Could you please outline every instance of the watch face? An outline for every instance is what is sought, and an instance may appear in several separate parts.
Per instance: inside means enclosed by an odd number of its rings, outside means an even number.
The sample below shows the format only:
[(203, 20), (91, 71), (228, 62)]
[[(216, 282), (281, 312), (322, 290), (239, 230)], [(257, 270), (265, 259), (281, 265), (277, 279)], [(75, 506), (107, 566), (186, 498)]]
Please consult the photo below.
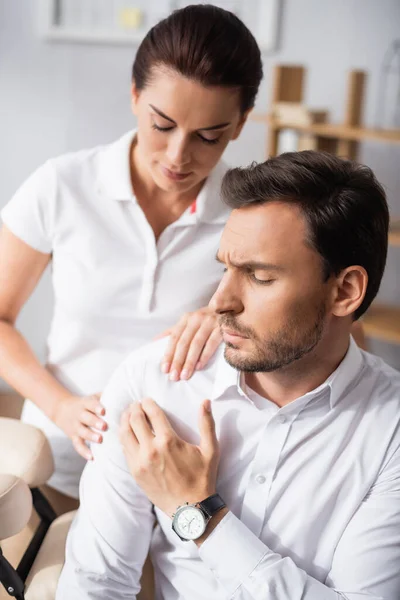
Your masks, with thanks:
[(196, 540), (204, 533), (207, 523), (204, 515), (200, 509), (192, 506), (184, 506), (178, 510), (174, 518), (174, 529), (179, 536), (187, 540)]

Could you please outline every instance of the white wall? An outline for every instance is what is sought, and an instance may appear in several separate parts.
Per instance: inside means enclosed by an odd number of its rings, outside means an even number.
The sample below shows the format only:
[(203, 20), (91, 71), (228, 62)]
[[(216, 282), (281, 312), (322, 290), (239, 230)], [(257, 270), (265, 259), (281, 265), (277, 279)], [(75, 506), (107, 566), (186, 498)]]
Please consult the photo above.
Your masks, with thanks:
[[(39, 0), (0, 0), (0, 207), (4, 204), (28, 174), (49, 157), (68, 151), (110, 141), (135, 124), (129, 108), (130, 71), (135, 49), (129, 47), (56, 44), (43, 41), (37, 34), (36, 14)], [(258, 100), (257, 111), (264, 111), (268, 103), (271, 68), (275, 63), (301, 63), (309, 69), (306, 100), (311, 107), (329, 108), (333, 119), (338, 121), (343, 116), (346, 74), (350, 68), (368, 70), (367, 102), (365, 109), (365, 124), (374, 125), (381, 61), (390, 41), (400, 38), (400, 0), (282, 0), (279, 50), (264, 59), (265, 78)], [(45, 352), (45, 340), (52, 308), (50, 281), (47, 273), (21, 315), (18, 325), (42, 360)], [(400, 215), (400, 147), (370, 143), (363, 146), (361, 159), (372, 167), (387, 189), (392, 210)], [(231, 144), (226, 155), (231, 164), (247, 164), (253, 160), (263, 160), (265, 132), (259, 124), (249, 123), (238, 141)], [(382, 287), (382, 298), (396, 303), (400, 295), (400, 248), (390, 250), (387, 272)], [(400, 348), (374, 343), (374, 349), (400, 368)]]

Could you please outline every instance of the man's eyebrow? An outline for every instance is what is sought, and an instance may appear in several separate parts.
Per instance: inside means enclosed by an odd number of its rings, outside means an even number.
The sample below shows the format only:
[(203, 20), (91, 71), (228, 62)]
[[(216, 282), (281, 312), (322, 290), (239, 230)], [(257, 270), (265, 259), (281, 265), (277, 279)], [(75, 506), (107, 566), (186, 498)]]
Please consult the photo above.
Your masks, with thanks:
[[(209, 131), (219, 129), (221, 129), (231, 124), (230, 122), (224, 122), (226, 123), (221, 123), (213, 126), (201, 128), (200, 127), (199, 131)], [(176, 125), (175, 121), (153, 105), (149, 103), (149, 105), (158, 115)]]
[[(258, 261), (249, 261), (237, 262), (229, 261), (229, 264), (234, 267), (243, 270), (250, 269), (255, 270), (280, 271), (284, 271), (284, 267), (270, 263), (265, 263)], [(215, 257), (218, 263), (225, 264), (225, 263), (217, 254)]]

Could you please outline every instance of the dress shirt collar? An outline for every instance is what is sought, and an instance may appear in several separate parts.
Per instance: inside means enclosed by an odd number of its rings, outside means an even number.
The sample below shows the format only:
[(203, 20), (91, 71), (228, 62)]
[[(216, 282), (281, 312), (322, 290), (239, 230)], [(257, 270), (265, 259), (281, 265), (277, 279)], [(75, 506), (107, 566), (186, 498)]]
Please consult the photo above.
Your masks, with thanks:
[[(335, 371), (319, 386), (293, 402), (285, 406), (285, 410), (290, 411), (292, 407), (296, 407), (296, 411), (318, 396), (329, 393), (329, 398), (330, 408), (333, 408), (343, 395), (356, 381), (362, 369), (363, 363), (363, 357), (362, 353), (350, 335), (349, 347), (345, 356)], [(216, 373), (211, 399), (214, 400), (223, 399), (224, 394), (231, 388), (235, 386), (237, 392), (242, 396), (248, 399), (242, 383), (242, 374), (229, 365), (225, 359), (222, 349), (217, 359), (218, 363)]]
[[(130, 171), (130, 149), (136, 134), (136, 130), (131, 130), (113, 143), (105, 147), (100, 156), (99, 167), (98, 190), (112, 200), (137, 202), (132, 186)], [(178, 224), (194, 224), (199, 221), (211, 224), (225, 224), (231, 210), (219, 198), (222, 178), (229, 167), (221, 160), (209, 175), (195, 201), (185, 212)]]

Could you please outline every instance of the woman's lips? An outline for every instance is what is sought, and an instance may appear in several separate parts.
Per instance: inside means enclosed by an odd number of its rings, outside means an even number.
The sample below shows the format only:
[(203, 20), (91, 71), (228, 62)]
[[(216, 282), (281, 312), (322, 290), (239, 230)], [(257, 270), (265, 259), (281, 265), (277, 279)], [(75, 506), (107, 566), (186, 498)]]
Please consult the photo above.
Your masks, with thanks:
[(191, 173), (182, 173), (174, 171), (172, 171), (162, 165), (161, 164), (161, 169), (164, 175), (170, 179), (176, 181), (181, 181), (187, 178)]

